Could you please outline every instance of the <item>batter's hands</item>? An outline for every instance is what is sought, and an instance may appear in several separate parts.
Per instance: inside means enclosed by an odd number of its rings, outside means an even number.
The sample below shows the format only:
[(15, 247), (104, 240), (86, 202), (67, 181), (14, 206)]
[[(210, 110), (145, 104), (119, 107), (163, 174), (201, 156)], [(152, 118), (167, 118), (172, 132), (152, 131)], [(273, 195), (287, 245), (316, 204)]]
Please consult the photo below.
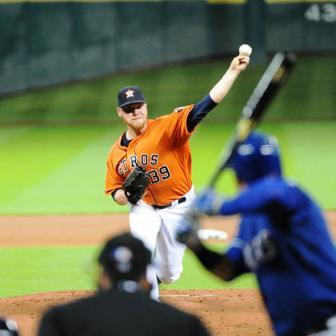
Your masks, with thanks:
[(198, 231), (200, 227), (200, 218), (201, 214), (199, 212), (196, 208), (192, 206), (182, 218), (179, 223), (179, 225), (176, 234), (176, 240), (181, 243), (185, 244), (191, 248), (201, 243), (198, 237)]
[(198, 212), (213, 216), (218, 214), (221, 206), (224, 202), (224, 198), (219, 195), (212, 189), (205, 189), (196, 199), (194, 203), (194, 205)]
[(240, 56), (236, 56), (232, 61), (230, 66), (230, 70), (239, 73), (244, 70), (245, 70), (248, 65), (250, 61), (250, 57), (248, 56), (242, 55), (238, 55)]

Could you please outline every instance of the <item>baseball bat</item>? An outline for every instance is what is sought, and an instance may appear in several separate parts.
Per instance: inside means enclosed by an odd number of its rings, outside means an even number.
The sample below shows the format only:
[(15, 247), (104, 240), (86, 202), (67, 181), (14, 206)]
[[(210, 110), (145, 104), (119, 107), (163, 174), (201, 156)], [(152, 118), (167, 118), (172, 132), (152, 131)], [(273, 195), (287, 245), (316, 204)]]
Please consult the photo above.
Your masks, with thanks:
[(222, 172), (227, 168), (231, 157), (236, 147), (247, 138), (250, 133), (257, 127), (265, 113), (269, 105), (286, 81), (296, 62), (296, 56), (291, 53), (278, 52), (274, 56), (271, 62), (265, 71), (243, 109), (240, 117), (237, 123), (234, 135), (225, 150), (215, 171), (208, 184), (208, 188), (213, 188)]

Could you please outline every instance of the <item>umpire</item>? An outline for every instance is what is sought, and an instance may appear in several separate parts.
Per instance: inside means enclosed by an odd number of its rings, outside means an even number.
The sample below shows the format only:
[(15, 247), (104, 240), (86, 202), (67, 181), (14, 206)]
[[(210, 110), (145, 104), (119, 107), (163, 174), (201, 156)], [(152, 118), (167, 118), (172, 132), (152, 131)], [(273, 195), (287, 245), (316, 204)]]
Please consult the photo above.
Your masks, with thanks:
[(124, 233), (109, 240), (103, 248), (99, 256), (98, 261), (100, 268), (100, 273), (98, 281), (98, 290), (95, 295), (70, 303), (54, 307), (43, 315), (39, 328), (38, 336), (102, 336), (106, 335), (139, 336), (174, 336), (208, 336), (208, 332), (199, 319), (170, 306), (151, 299), (149, 295), (151, 286), (146, 279), (146, 271), (151, 259), (150, 252), (139, 239), (135, 238), (130, 233)]

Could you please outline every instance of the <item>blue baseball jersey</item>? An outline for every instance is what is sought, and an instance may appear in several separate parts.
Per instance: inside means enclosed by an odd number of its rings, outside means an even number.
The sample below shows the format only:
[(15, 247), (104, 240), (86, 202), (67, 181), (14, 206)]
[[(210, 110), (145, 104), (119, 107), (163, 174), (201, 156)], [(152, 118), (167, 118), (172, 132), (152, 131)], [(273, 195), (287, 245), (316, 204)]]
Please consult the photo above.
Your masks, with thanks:
[(276, 335), (303, 335), (315, 328), (322, 322), (336, 314), (336, 251), (324, 219), (319, 208), (313, 200), (299, 187), (280, 178), (267, 177), (256, 181), (250, 185), (235, 198), (225, 201), (222, 205), (220, 211), (221, 215), (241, 214), (241, 221), (237, 235), (226, 254), (233, 266), (234, 272), (233, 278), (247, 272), (254, 272), (256, 276), (266, 307), (270, 315)]

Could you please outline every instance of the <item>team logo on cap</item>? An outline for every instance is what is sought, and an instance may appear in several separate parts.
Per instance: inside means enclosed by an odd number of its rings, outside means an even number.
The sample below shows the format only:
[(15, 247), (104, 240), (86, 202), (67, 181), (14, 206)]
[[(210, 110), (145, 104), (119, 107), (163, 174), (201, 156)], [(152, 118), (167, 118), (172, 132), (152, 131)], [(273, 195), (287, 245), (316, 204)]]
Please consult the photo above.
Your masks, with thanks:
[(131, 260), (133, 257), (133, 255), (130, 249), (124, 246), (120, 246), (115, 249), (111, 254), (112, 254), (112, 260), (115, 260), (116, 264), (117, 270), (122, 273), (126, 273), (130, 271), (132, 266), (131, 264)]
[(126, 98), (134, 97), (134, 90), (129, 89), (125, 92)]

